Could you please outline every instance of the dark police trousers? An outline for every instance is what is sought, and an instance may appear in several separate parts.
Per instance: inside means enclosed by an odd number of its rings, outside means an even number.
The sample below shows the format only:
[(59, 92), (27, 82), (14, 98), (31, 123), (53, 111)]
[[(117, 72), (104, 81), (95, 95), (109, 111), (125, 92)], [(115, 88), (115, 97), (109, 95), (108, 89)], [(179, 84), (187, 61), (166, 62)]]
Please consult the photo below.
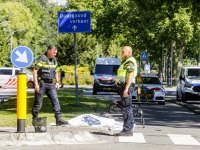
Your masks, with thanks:
[(134, 123), (134, 118), (132, 106), (132, 94), (134, 87), (130, 87), (128, 92), (128, 96), (127, 97), (123, 97), (124, 88), (120, 88), (119, 90), (121, 98), (122, 104), (122, 111), (124, 118), (123, 131), (125, 132), (129, 131), (127, 132), (131, 131), (132, 127), (133, 129)]
[(43, 98), (44, 94), (46, 93), (46, 94), (51, 101), (52, 103), (53, 110), (55, 115), (57, 115), (61, 114), (61, 110), (59, 102), (57, 95), (57, 91), (54, 85), (54, 82), (50, 83), (42, 83), (42, 86), (40, 83), (40, 87), (39, 92), (35, 91), (35, 100), (33, 106), (32, 113), (33, 117), (37, 117), (42, 106)]

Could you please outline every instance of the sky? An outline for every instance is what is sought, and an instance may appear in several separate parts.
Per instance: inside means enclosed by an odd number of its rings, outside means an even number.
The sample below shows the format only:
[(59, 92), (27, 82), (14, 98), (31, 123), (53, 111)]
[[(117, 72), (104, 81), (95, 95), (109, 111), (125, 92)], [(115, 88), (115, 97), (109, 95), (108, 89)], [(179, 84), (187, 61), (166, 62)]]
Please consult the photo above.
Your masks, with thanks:
[(66, 4), (66, 0), (58, 0), (58, 4), (61, 5), (65, 5)]

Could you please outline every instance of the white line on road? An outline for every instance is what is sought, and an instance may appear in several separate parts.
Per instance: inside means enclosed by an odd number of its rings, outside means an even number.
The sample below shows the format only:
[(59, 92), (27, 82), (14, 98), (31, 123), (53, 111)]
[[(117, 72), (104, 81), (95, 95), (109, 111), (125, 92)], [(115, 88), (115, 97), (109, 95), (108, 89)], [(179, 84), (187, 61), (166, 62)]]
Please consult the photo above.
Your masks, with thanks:
[(126, 142), (141, 143), (146, 143), (146, 142), (142, 133), (133, 133), (133, 136), (120, 136), (119, 138), (119, 142)]
[(195, 138), (190, 135), (186, 135), (176, 134), (167, 134), (173, 142), (174, 144), (181, 145), (200, 145), (200, 144)]

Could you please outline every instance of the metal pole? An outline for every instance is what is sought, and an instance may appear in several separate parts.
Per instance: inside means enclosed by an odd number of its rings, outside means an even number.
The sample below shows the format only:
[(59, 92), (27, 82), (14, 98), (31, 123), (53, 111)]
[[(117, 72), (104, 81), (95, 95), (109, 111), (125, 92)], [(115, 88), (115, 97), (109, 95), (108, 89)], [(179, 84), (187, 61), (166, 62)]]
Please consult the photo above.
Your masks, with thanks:
[(200, 66), (200, 35), (199, 38), (199, 61), (198, 66)]
[(139, 69), (139, 73), (140, 75), (141, 67), (141, 54), (140, 52), (140, 58)]
[(166, 83), (166, 66), (165, 68), (166, 60), (166, 55), (164, 53), (164, 80)]
[(168, 62), (167, 55), (166, 56), (166, 83), (168, 80), (167, 76), (168, 78), (167, 74), (168, 76), (168, 65), (167, 67)]
[(11, 34), (11, 53), (12, 51), (12, 32)]
[(36, 60), (37, 54), (37, 42), (36, 40), (35, 47), (35, 64), (36, 62), (37, 58)]
[(172, 76), (173, 70), (172, 72), (173, 66), (173, 41), (171, 41), (171, 88), (172, 86)]
[(74, 33), (74, 50), (75, 56), (74, 54), (75, 58), (74, 60), (75, 62), (75, 77), (76, 91), (76, 104), (78, 105), (79, 104), (78, 93), (78, 78), (77, 65), (77, 61), (76, 48), (76, 33)]
[(42, 39), (35, 42), (35, 63), (37, 59), (37, 42), (48, 39), (46, 38), (44, 39)]
[(163, 51), (164, 43), (162, 43), (162, 53), (161, 66), (161, 72), (162, 70), (161, 77), (161, 82), (163, 82), (163, 62), (164, 60), (163, 55)]
[(8, 21), (0, 23), (1, 24), (10, 22), (12, 21)]

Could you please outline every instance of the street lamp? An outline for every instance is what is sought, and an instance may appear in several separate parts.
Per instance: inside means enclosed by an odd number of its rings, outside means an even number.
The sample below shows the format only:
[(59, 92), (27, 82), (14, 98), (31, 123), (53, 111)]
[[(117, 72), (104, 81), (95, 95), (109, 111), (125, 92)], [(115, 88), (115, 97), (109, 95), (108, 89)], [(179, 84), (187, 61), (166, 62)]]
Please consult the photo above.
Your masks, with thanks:
[(12, 21), (7, 21), (5, 22), (1, 22), (0, 24), (11, 22)]
[(12, 33), (14, 35), (15, 32), (22, 30), (26, 30), (26, 28), (22, 29), (16, 30), (11, 33), (11, 53), (12, 51)]
[(35, 46), (35, 61), (36, 63), (37, 53), (37, 42), (48, 39), (46, 38), (44, 39), (43, 39), (36, 41)]
[(29, 36), (26, 38), (31, 37), (38, 36), (40, 34), (36, 34), (32, 36)]

